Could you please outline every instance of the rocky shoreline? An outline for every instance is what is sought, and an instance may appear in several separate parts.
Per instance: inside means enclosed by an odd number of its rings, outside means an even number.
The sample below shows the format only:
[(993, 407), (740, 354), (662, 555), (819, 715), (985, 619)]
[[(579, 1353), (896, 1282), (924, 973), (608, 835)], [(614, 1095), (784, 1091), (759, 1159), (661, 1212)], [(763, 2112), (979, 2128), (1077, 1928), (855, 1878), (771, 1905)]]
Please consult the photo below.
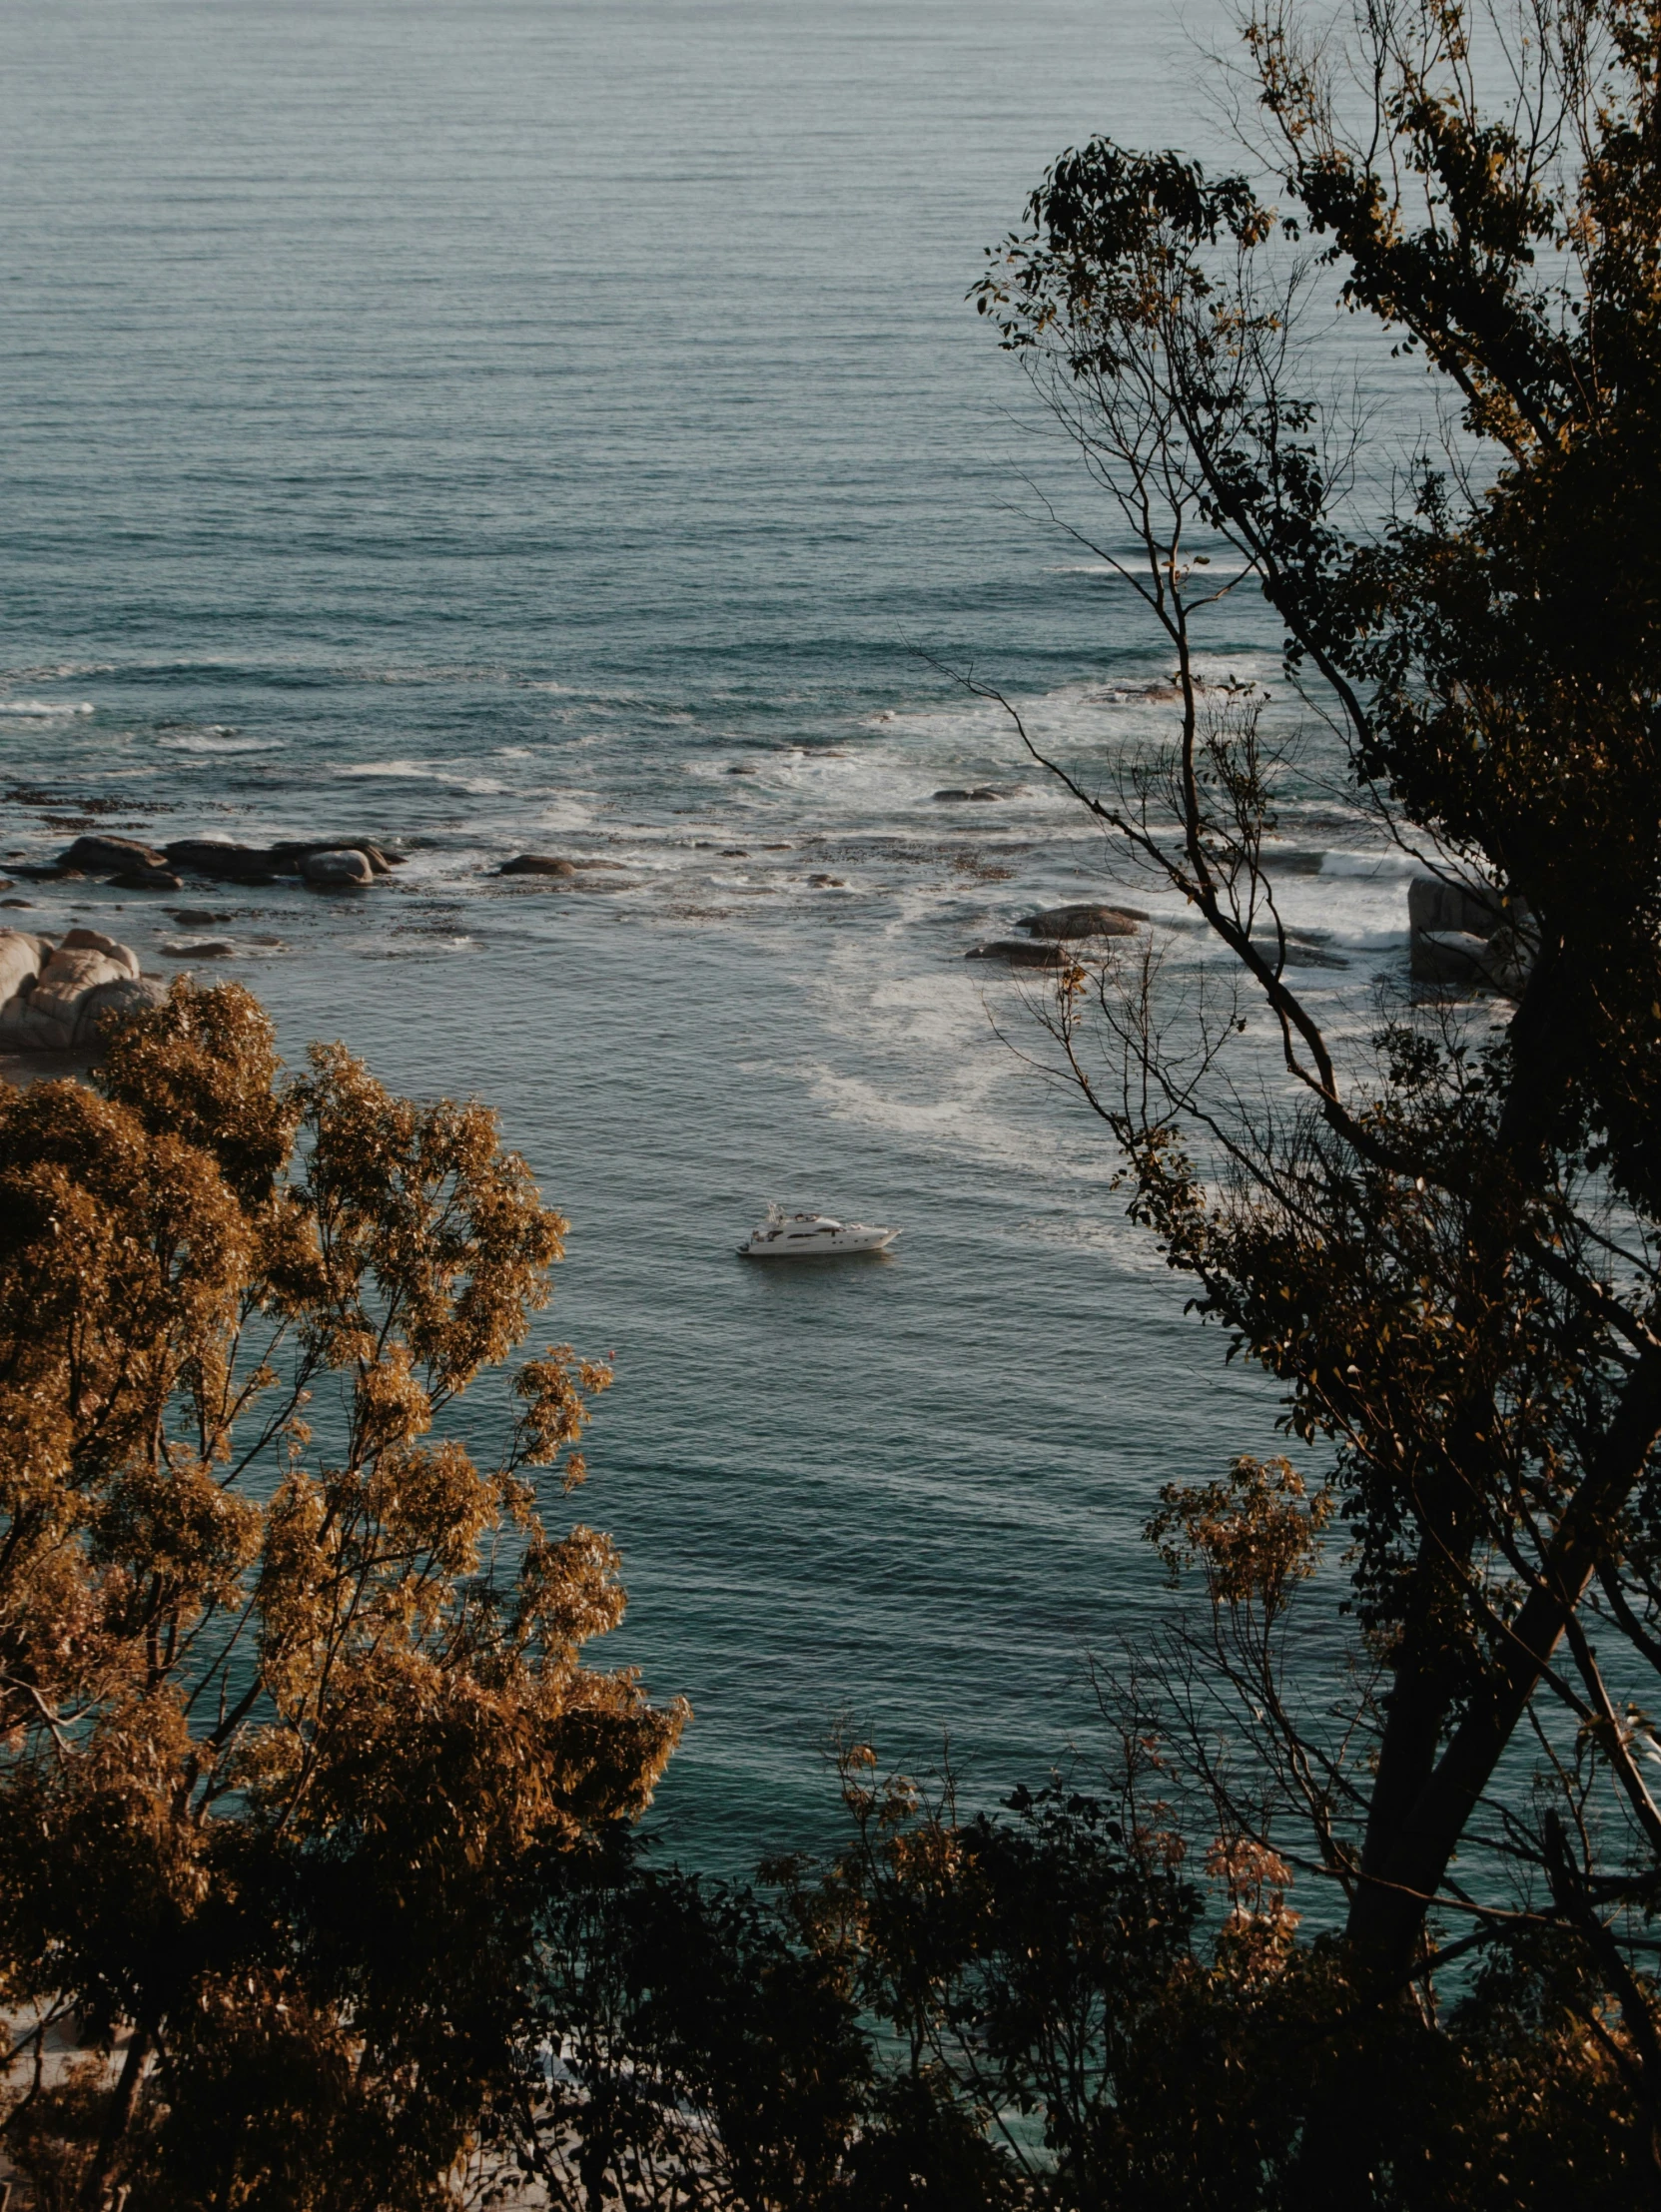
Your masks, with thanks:
[(405, 855), (388, 852), (380, 843), (359, 837), (285, 841), (261, 847), (203, 838), (173, 841), (156, 849), (136, 839), (107, 834), (80, 835), (47, 866), (15, 866), (13, 873), (38, 881), (101, 880), (123, 890), (172, 892), (184, 889), (186, 876), (255, 887), (276, 885), (287, 877), (323, 889), (365, 887), (403, 863)]
[[(1520, 998), (1538, 948), (1526, 908), (1486, 884), (1462, 877), (1424, 874), (1410, 878), (1407, 894), (1410, 981), (1446, 993)], [(991, 940), (968, 948), (965, 959), (1056, 971), (1086, 957), (1090, 944), (1136, 936), (1152, 918), (1141, 910), (1116, 905), (1085, 903), (1038, 911), (1015, 922), (1023, 937)], [(1346, 969), (1349, 960), (1325, 949), (1326, 932), (1294, 929), (1269, 930), (1261, 938), (1285, 966)]]
[[(408, 862), (407, 840), (344, 834), (252, 844), (210, 834), (157, 843), (88, 827), (51, 859), (12, 861), (12, 873), (41, 884), (97, 883), (113, 891), (182, 893), (190, 880), (222, 887), (364, 893)], [(105, 1020), (157, 1002), (166, 991), (166, 978), (141, 972), (138, 953), (97, 929), (77, 927), (60, 936), (0, 929), (0, 1053), (53, 1055), (93, 1049)], [(1535, 951), (1526, 914), (1490, 888), (1451, 872), (1413, 877), (1407, 885), (1408, 967), (1413, 986), (1443, 995), (1518, 997)], [(1104, 959), (1115, 941), (1135, 940), (1155, 918), (1116, 901), (1083, 901), (1032, 911), (1004, 924), (1011, 934), (968, 946), (963, 958), (1013, 969), (1058, 971), (1079, 960)], [(602, 892), (638, 889), (638, 875), (621, 860), (521, 851), (505, 859), (483, 859), (477, 873), (529, 891)], [(1345, 970), (1353, 957), (1347, 948), (1327, 948), (1327, 930), (1289, 929), (1265, 938), (1288, 966)], [(219, 938), (160, 945), (168, 959), (233, 958), (238, 947)], [(178, 909), (169, 916), (182, 927), (228, 922), (230, 914)], [(805, 878), (811, 886), (847, 889), (846, 879), (820, 871)], [(1271, 865), (1307, 875), (1301, 853), (1275, 856)], [(993, 796), (987, 787), (936, 794), (943, 801)], [(267, 937), (248, 940), (253, 947), (281, 944)]]
[[(0, 929), (0, 1054), (70, 1056), (95, 1049), (110, 1025), (166, 1000), (167, 978), (143, 971), (137, 951), (102, 931), (77, 925), (59, 937), (15, 928)], [(360, 890), (391, 874), (405, 857), (361, 836), (289, 841), (259, 847), (210, 838), (179, 840), (157, 847), (129, 837), (97, 833), (78, 836), (50, 864), (12, 864), (12, 874), (39, 883), (98, 882), (120, 891), (173, 892), (185, 890), (187, 878), (254, 889), (288, 882), (321, 891)], [(216, 940), (164, 947), (173, 958), (220, 958), (233, 954), (232, 944)]]

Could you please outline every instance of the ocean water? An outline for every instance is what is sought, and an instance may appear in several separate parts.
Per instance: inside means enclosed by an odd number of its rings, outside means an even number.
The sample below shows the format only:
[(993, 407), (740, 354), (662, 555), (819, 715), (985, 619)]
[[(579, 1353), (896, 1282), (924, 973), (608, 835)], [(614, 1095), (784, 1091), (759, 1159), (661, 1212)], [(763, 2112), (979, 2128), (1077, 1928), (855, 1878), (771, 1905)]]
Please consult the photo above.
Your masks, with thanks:
[[(233, 974), (261, 993), (290, 1052), (339, 1036), (400, 1088), (485, 1097), (573, 1226), (547, 1333), (616, 1359), (577, 1510), (620, 1543), (632, 1608), (610, 1651), (696, 1713), (653, 1817), (675, 1851), (723, 1867), (834, 1829), (823, 1747), (844, 1716), (902, 1762), (951, 1756), (980, 1796), (1036, 1779), (1093, 1737), (1086, 1659), (1142, 1637), (1167, 1598), (1139, 1532), (1160, 1484), (1273, 1445), (1273, 1395), (1196, 1324), (1113, 1190), (1106, 1131), (1038, 1070), (1030, 989), (962, 956), (1036, 903), (1126, 889), (1185, 952), (1184, 917), (1116, 874), (1099, 838), (951, 671), (994, 677), (1087, 773), (1159, 732), (1164, 657), (1103, 565), (1035, 521), (1033, 486), (1075, 497), (1067, 458), (963, 297), (1049, 157), (1097, 129), (1145, 143), (1212, 144), (1197, 48), (1220, 24), (1139, 0), (740, 0), (11, 1), (1, 7), (0, 860), (40, 858), (91, 821), (155, 836), (368, 833), (406, 842), (408, 865), (362, 897), (195, 887), (165, 908), (98, 886), (22, 886), (18, 923), (111, 927), (158, 969)], [(1287, 789), (1288, 912), (1347, 962), (1311, 985), (1340, 1028), (1404, 967), (1404, 868), (1314, 779)], [(891, 1259), (818, 1269), (747, 1266), (732, 1249), (771, 1197), (902, 1226)], [(1246, 597), (1215, 616), (1209, 664), (1275, 684), (1274, 632)], [(612, 862), (572, 891), (492, 875), (523, 849)], [(207, 937), (236, 947), (212, 968), (168, 949)], [(481, 1443), (501, 1408), (487, 1389), (468, 1408)], [(1007, 795), (971, 805), (933, 795), (984, 782)]]

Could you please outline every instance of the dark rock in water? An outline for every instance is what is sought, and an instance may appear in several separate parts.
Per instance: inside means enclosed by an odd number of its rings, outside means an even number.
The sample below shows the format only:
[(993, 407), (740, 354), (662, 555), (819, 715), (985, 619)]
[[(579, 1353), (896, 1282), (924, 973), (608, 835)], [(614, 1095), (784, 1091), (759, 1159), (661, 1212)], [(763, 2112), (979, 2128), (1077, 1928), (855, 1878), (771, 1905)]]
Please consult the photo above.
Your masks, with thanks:
[(1129, 682), (1117, 683), (1085, 696), (1093, 703), (1170, 703), (1182, 698), (1180, 686), (1173, 680), (1155, 680), (1141, 683)]
[(305, 864), (309, 858), (324, 853), (355, 851), (364, 855), (373, 875), (389, 874), (396, 865), (402, 865), (404, 856), (389, 856), (376, 842), (363, 838), (347, 836), (322, 839), (278, 841), (270, 849), (272, 864), (281, 873), (306, 875)]
[(1519, 900), (1506, 901), (1494, 887), (1467, 880), (1423, 876), (1412, 879), (1408, 887), (1409, 965), (1412, 980), (1444, 988), (1490, 990), (1510, 998), (1520, 998), (1538, 950), (1538, 935), (1525, 905)]
[(0, 900), (0, 906), (10, 909), (33, 909), (34, 902), (19, 897)]
[(113, 887), (126, 890), (175, 892), (184, 887), (182, 878), (163, 867), (129, 869), (111, 879)]
[(570, 860), (544, 855), (522, 854), (500, 865), (496, 873), (503, 876), (528, 875), (569, 879), (578, 872)]
[(59, 867), (96, 874), (156, 870), (165, 867), (163, 854), (138, 841), (118, 836), (96, 834), (79, 836), (59, 856)]
[(37, 864), (13, 863), (14, 874), (29, 881), (42, 882), (69, 881), (86, 881), (84, 871), (76, 869), (67, 869), (58, 864)]
[(1282, 849), (1265, 847), (1260, 855), (1262, 872), (1268, 878), (1284, 874), (1319, 875), (1326, 855), (1321, 849)]
[(1425, 982), (1476, 985), (1487, 980), (1488, 939), (1471, 932), (1418, 930), (1413, 934), (1409, 964), (1414, 979)]
[(270, 848), (257, 848), (209, 840), (181, 840), (171, 842), (164, 848), (167, 862), (176, 870), (217, 880), (269, 885), (283, 872), (276, 867)]
[(938, 790), (932, 794), (933, 801), (939, 803), (993, 802), (1015, 797), (1025, 790), (1025, 786), (996, 787), (984, 785), (970, 788), (949, 788)]
[(1410, 880), (1408, 891), (1408, 928), (1414, 936), (1421, 932), (1466, 934), (1484, 940), (1492, 937), (1505, 919), (1506, 909), (1500, 893), (1485, 885), (1421, 875)]
[(168, 910), (169, 916), (179, 927), (188, 929), (210, 927), (227, 923), (235, 919), (234, 913), (204, 910)]
[(311, 851), (301, 856), (299, 863), (301, 876), (307, 884), (324, 889), (363, 887), (374, 881), (375, 870), (367, 854), (356, 847)]
[(326, 869), (328, 880), (364, 882), (391, 871), (397, 862), (371, 840), (353, 837), (325, 839), (279, 841), (269, 847), (253, 847), (205, 839), (171, 841), (165, 848), (166, 860), (176, 869), (215, 880), (269, 886), (285, 876), (322, 881), (311, 865), (324, 855), (357, 855), (349, 877)]
[(1139, 925), (1150, 918), (1142, 911), (1101, 904), (1090, 903), (1064, 906), (1023, 918), (1016, 926), (1035, 939), (1066, 940), (1093, 937), (1119, 937), (1135, 935)]
[(999, 961), (1013, 966), (1055, 969), (1069, 964), (1069, 957), (1055, 942), (1019, 940), (997, 941), (973, 948), (964, 957), (969, 960)]
[(165, 943), (161, 949), (170, 958), (179, 959), (190, 958), (201, 959), (234, 957), (235, 947), (227, 941), (211, 940), (195, 943)]
[(816, 873), (808, 876), (807, 881), (809, 886), (817, 888), (847, 888), (846, 880), (824, 873)]
[(1490, 990), (1508, 998), (1521, 998), (1535, 948), (1521, 945), (1509, 931), (1485, 939), (1469, 932), (1420, 931), (1411, 938), (1410, 971), (1413, 981), (1466, 990)]
[(1283, 967), (1305, 967), (1345, 971), (1351, 965), (1345, 957), (1331, 952), (1297, 933), (1287, 932), (1283, 947), (1279, 946), (1272, 935), (1253, 936), (1253, 945), (1272, 962), (1278, 956)]

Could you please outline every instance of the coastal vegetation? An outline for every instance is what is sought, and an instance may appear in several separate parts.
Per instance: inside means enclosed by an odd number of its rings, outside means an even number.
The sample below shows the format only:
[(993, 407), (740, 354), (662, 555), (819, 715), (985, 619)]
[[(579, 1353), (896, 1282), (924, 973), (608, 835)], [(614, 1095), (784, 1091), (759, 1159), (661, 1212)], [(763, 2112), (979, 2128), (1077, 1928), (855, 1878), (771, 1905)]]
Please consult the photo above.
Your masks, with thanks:
[[(658, 1862), (634, 1832), (686, 1716), (582, 1653), (621, 1616), (615, 1558), (600, 1535), (544, 1528), (533, 1482), (580, 1482), (582, 1424), (607, 1372), (563, 1347), (522, 1356), (562, 1232), (482, 1107), (396, 1100), (339, 1047), (286, 1078), (251, 998), (181, 985), (107, 1036), (97, 1081), (0, 1092), (0, 1966), (14, 2038), (5, 2150), (41, 2206), (399, 2208), (455, 2203), (896, 2212), (904, 2207), (1525, 2208), (1650, 2206), (1661, 2188), (1661, 1745), (1651, 1713), (1661, 1655), (1661, 730), (1656, 529), (1661, 401), (1661, 12), (1636, 0), (1533, 0), (1518, 10), (1367, 0), (1342, 35), (1270, 8), (1244, 27), (1238, 172), (1099, 140), (1058, 160), (988, 267), (977, 301), (1071, 439), (1107, 521), (1082, 532), (1172, 661), (1171, 735), (1096, 782), (1011, 720), (1132, 869), (1181, 898), (1212, 952), (1179, 965), (1144, 931), (1043, 929), (1042, 1047), (1119, 1146), (1128, 1204), (1229, 1343), (1282, 1390), (1286, 1457), (1231, 1456), (1148, 1499), (1148, 1534), (1178, 1586), (1164, 1637), (1097, 1649), (1097, 1752), (985, 1809), (841, 1743), (842, 1847), (726, 1885)], [(1304, 989), (1276, 883), (1292, 779), (1367, 817), (1492, 921), (1465, 982), (1360, 1009)], [(1334, 364), (1333, 303), (1447, 406), (1395, 475)], [(1208, 620), (1260, 592), (1285, 642), (1275, 699), (1207, 658)]]
[[(1122, 1147), (1131, 1205), (1232, 1343), (1281, 1383), (1288, 1431), (1324, 1469), (1312, 1498), (1288, 1465), (1169, 1492), (1152, 1528), (1175, 1566), (1205, 1569), (1214, 1627), (1178, 1643), (1143, 1685), (1225, 1855), (1279, 1853), (1318, 1899), (1357, 2002), (1442, 2035), (1456, 1956), (1506, 1974), (1551, 1955), (1559, 1994), (1630, 2100), (1632, 2154), (1654, 2174), (1661, 2128), (1652, 1926), (1661, 1862), (1650, 1702), (1661, 1646), (1654, 1536), (1661, 1422), (1656, 1121), (1661, 980), (1653, 427), (1661, 381), (1661, 16), (1627, 0), (1496, 8), (1378, 0), (1336, 31), (1275, 7), (1246, 23), (1241, 134), (1258, 161), (1233, 175), (1100, 141), (1059, 160), (1032, 201), (1030, 226), (993, 254), (978, 300), (1076, 444), (1109, 518), (1092, 549), (1127, 582), (1175, 661), (1179, 731), (1095, 790), (1033, 746), (1132, 863), (1181, 894), (1222, 958), (1179, 1010), (1154, 955), (1072, 971), (1049, 1023), (1067, 1069)], [(1397, 1003), (1334, 1030), (1299, 985), (1276, 890), (1276, 801), (1326, 744), (1332, 793), (1500, 914), (1486, 959), (1503, 1004)], [(1384, 480), (1361, 401), (1333, 379), (1319, 314), (1331, 297), (1428, 372), (1446, 399), (1436, 430), (1405, 456), (1382, 524), (1367, 513)], [(1395, 2155), (1371, 2061), (1356, 2054), (1304, 2115), (1295, 2165), (1303, 2188), (1375, 2190)], [(1249, 583), (1274, 611), (1300, 720), (1199, 665), (1208, 613)], [(1346, 1527), (1351, 1647), (1321, 1664), (1287, 1626), (1299, 1590), (1268, 1599), (1284, 1553), (1316, 1548), (1328, 1514)]]
[(95, 1089), (64, 1081), (0, 1092), (0, 1968), (13, 2038), (8, 2153), (43, 2205), (101, 2207), (117, 2184), (135, 2205), (426, 2203), (466, 2143), (519, 2024), (520, 1961), (552, 1858), (644, 1805), (682, 1724), (679, 1707), (652, 1708), (631, 1675), (585, 1667), (581, 1650), (623, 1611), (610, 1546), (584, 1527), (550, 1535), (534, 1513), (530, 1470), (555, 1467), (574, 1486), (587, 1403), (608, 1373), (558, 1347), (517, 1363), (497, 1449), (476, 1458), (460, 1404), (470, 1385), (511, 1357), (541, 1304), (563, 1230), (479, 1106), (417, 1106), (390, 1096), (342, 1050), (317, 1051), (304, 1077), (280, 1081), (269, 1022), (246, 992), (184, 985), (110, 1037)]

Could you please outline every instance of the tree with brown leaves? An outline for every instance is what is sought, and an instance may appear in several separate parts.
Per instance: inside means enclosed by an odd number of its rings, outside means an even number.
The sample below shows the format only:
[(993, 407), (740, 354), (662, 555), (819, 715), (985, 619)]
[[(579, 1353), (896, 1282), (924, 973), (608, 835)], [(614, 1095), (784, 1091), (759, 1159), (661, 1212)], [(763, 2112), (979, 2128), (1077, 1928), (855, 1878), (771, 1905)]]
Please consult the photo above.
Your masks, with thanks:
[(536, 1470), (582, 1480), (578, 1438), (607, 1370), (559, 1346), (515, 1366), (508, 1433), (480, 1458), (464, 1394), (522, 1345), (564, 1233), (483, 1107), (394, 1098), (340, 1047), (314, 1049), (306, 1075), (282, 1077), (268, 1019), (245, 991), (181, 986), (111, 1041), (93, 1090), (65, 1082), (0, 1092), (0, 1968), (14, 2038), (6, 2142), (44, 2204), (98, 2212), (119, 2183), (131, 2206), (412, 2207), (439, 2202), (515, 2030), (529, 1926), (553, 1862), (646, 1805), (685, 1715), (649, 1704), (631, 1672), (594, 1672), (581, 1654), (624, 1610), (611, 1545), (586, 1527), (552, 1536), (536, 1512)]
[[(1132, 867), (1177, 894), (1204, 934), (1068, 970), (1049, 1019), (1063, 1062), (1122, 1145), (1134, 1210), (1234, 1344), (1282, 1385), (1288, 1429), (1321, 1457), (1348, 1533), (1353, 1672), (1272, 1689), (1285, 1623), (1235, 1602), (1222, 1537), (1275, 1522), (1268, 1492), (1170, 1503), (1163, 1527), (1207, 1563), (1229, 1658), (1207, 1727), (1182, 1731), (1216, 1795), (1220, 1847), (1274, 1849), (1327, 1896), (1359, 1988), (1435, 2016), (1434, 1975), (1451, 1954), (1562, 1940), (1582, 1959), (1584, 2032), (1635, 2102), (1648, 2159), (1661, 2171), (1661, 2015), (1654, 1976), (1661, 1865), (1653, 1701), (1661, 1634), (1661, 646), (1655, 525), (1661, 407), (1661, 13), (1647, 0), (1362, 0), (1334, 19), (1278, 3), (1250, 11), (1233, 87), (1247, 161), (1235, 175), (1100, 140), (1059, 160), (989, 267), (979, 300), (1071, 435), (1107, 512), (1083, 533), (1175, 667), (1171, 734), (1097, 771), (1031, 741)], [(1324, 1001), (1286, 916), (1282, 799), (1297, 777), (1487, 906), (1498, 921), (1485, 1002), (1399, 992), (1372, 1013)], [(1379, 338), (1367, 374), (1416, 362), (1440, 410), (1388, 499), (1387, 430), (1332, 372), (1331, 308)], [(1208, 622), (1249, 590), (1265, 599), (1285, 648), (1279, 698), (1207, 667)], [(1364, 2081), (1307, 2156), (1328, 2192), (1358, 2187)], [(1207, 1763), (1203, 1740), (1225, 1704), (1254, 1759)]]

